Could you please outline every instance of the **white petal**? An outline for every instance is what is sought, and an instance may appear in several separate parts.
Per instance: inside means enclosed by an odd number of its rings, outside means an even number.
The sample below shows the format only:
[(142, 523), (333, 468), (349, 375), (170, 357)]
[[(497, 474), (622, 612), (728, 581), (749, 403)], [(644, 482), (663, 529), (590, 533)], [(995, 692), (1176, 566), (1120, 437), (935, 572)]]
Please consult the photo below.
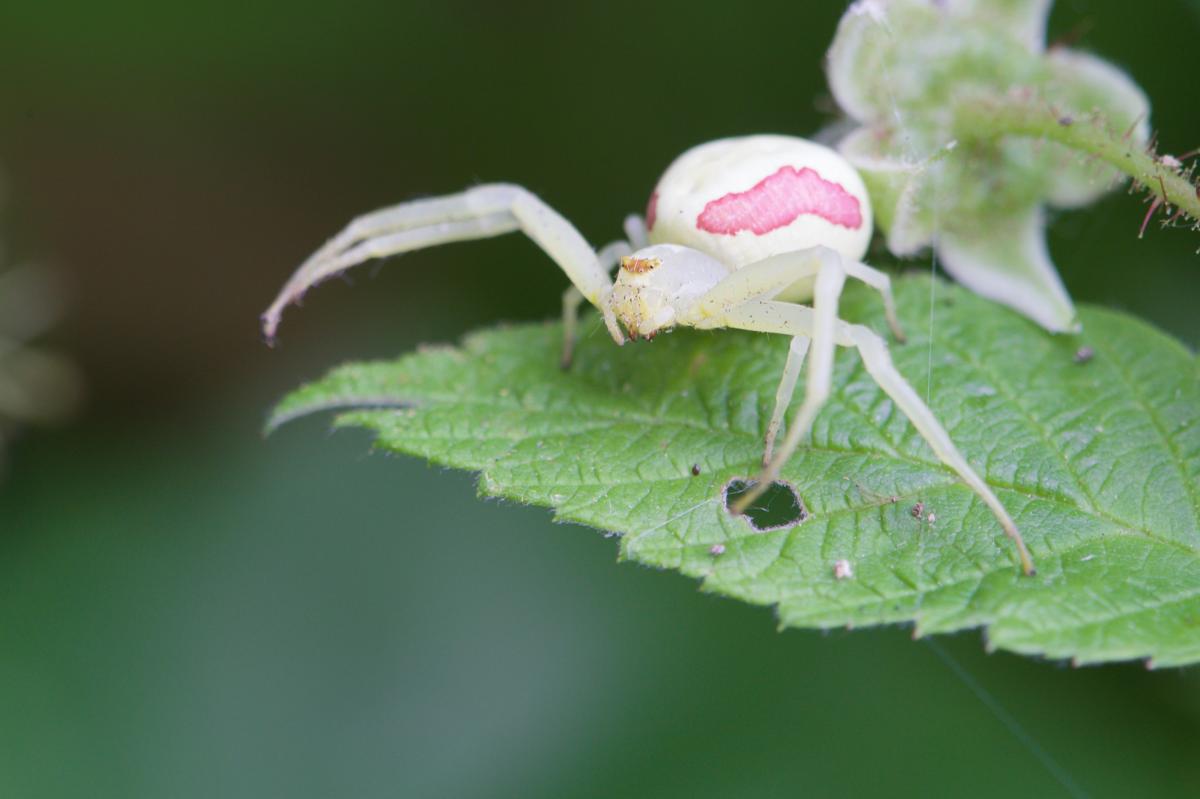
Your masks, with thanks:
[(840, 107), (849, 115), (859, 121), (868, 121), (879, 117), (883, 110), (872, 96), (877, 88), (882, 65), (892, 60), (893, 39), (887, 27), (887, 2), (883, 0), (860, 0), (850, 6), (840, 20), (836, 34), (827, 54), (826, 65), (830, 88)]
[(1011, 307), (1052, 332), (1077, 332), (1080, 328), (1074, 307), (1049, 257), (1044, 235), (1045, 227), (1042, 208), (1035, 207), (1026, 212), (1008, 216), (992, 215), (987, 218), (985, 227), (981, 224), (968, 230), (942, 230), (935, 245), (945, 271), (972, 291)]
[(920, 107), (933, 118), (951, 85), (964, 84), (1004, 88), (1029, 76), (1044, 46), (1045, 18), (1050, 0), (858, 0), (843, 15), (827, 55), (828, 82), (835, 99), (848, 114), (862, 123), (898, 123), (900, 116)]
[(1028, 46), (1032, 51), (1041, 52), (1045, 46), (1046, 24), (1052, 0), (951, 0), (951, 8), (956, 15), (967, 16), (990, 21), (995, 25), (1005, 29)]

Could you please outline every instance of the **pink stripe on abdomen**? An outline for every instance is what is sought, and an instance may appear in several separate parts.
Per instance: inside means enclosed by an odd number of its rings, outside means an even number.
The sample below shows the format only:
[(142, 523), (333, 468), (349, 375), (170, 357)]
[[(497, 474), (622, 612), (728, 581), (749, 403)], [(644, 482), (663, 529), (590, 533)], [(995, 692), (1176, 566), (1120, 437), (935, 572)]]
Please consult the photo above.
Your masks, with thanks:
[(859, 200), (837, 183), (823, 179), (816, 171), (808, 167), (798, 170), (790, 166), (785, 166), (746, 191), (731, 193), (708, 203), (697, 219), (697, 228), (710, 233), (732, 235), (745, 230), (761, 235), (790, 224), (801, 215), (816, 215), (836, 225), (856, 230), (863, 223)]

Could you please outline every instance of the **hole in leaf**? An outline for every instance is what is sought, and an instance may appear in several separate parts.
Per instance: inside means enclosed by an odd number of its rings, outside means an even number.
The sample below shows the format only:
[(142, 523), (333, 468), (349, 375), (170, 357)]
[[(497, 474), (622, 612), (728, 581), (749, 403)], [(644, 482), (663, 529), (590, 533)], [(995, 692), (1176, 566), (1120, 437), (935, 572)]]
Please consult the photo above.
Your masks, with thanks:
[[(788, 527), (804, 521), (808, 516), (807, 510), (797, 492), (790, 484), (776, 480), (746, 511), (744, 515), (755, 530), (766, 531)], [(732, 505), (751, 488), (752, 481), (735, 478), (729, 482), (725, 489), (726, 508), (732, 512)]]

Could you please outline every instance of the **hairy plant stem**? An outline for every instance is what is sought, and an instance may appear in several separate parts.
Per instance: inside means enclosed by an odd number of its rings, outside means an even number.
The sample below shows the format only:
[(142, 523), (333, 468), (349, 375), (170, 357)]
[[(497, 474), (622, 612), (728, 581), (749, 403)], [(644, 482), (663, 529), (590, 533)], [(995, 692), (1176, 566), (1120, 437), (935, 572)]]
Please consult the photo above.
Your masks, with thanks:
[(1006, 97), (970, 100), (960, 104), (955, 120), (955, 135), (968, 140), (986, 140), (1008, 135), (1043, 138), (1104, 160), (1126, 174), (1155, 197), (1153, 210), (1164, 204), (1169, 214), (1172, 206), (1195, 221), (1200, 221), (1200, 190), (1179, 167), (1168, 165), (1126, 133), (1113, 131), (1104, 120), (1093, 116), (1078, 118), (1055, 114), (1047, 107), (1023, 98)]

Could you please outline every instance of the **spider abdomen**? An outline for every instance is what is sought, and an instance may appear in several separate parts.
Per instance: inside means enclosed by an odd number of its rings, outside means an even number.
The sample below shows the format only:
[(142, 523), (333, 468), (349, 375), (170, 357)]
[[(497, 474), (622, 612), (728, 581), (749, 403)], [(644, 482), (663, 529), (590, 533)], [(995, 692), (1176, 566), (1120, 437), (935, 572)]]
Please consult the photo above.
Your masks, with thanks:
[(651, 242), (680, 244), (703, 251), (734, 268), (781, 253), (823, 245), (854, 261), (862, 259), (872, 232), (872, 213), (866, 189), (856, 170), (835, 151), (801, 138), (777, 135), (759, 135), (714, 141), (690, 149), (674, 161), (659, 180), (646, 212)]

